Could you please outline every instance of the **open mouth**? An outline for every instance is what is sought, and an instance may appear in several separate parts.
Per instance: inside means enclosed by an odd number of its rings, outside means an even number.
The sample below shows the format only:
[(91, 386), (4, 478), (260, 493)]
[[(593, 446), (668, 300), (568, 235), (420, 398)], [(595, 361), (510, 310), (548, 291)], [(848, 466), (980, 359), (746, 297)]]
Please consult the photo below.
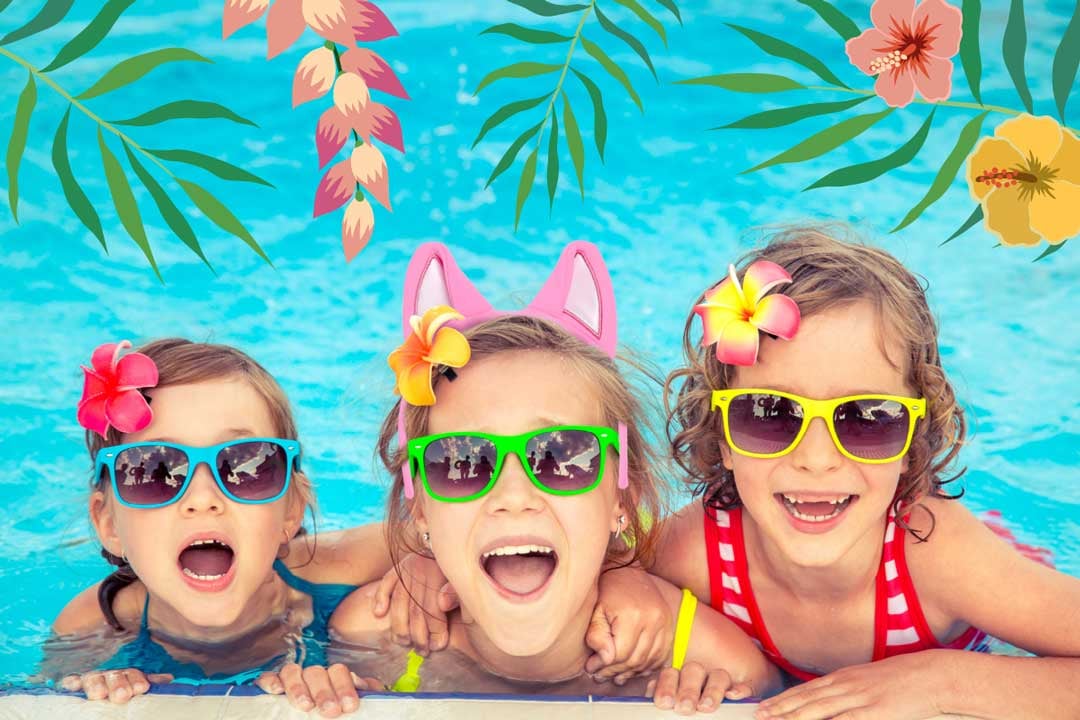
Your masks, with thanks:
[(809, 500), (785, 493), (778, 493), (776, 497), (791, 516), (804, 522), (813, 523), (825, 523), (841, 515), (857, 497), (856, 495), (841, 495), (825, 498), (820, 497)]
[(218, 539), (205, 538), (194, 540), (179, 553), (178, 564), (186, 578), (201, 583), (212, 583), (221, 579), (227, 575), (234, 565), (234, 551), (225, 541)]
[(551, 546), (531, 544), (529, 545), (507, 545), (494, 548), (483, 553), (480, 559), (481, 566), (497, 587), (506, 594), (523, 598), (533, 595), (543, 588), (554, 573), (558, 563), (558, 555)]

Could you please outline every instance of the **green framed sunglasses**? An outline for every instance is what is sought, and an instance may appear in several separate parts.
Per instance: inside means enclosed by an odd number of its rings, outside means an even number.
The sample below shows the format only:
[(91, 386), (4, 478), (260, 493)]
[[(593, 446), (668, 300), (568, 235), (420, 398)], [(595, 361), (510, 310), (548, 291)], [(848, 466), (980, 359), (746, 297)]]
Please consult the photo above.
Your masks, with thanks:
[(477, 432), (454, 432), (429, 435), (409, 440), (407, 444), (408, 458), (405, 469), (406, 491), (411, 490), (412, 476), (418, 476), (430, 497), (443, 502), (467, 502), (480, 498), (493, 489), (508, 454), (516, 455), (532, 483), (545, 493), (561, 496), (582, 494), (598, 486), (603, 476), (608, 448), (613, 447), (620, 452), (618, 488), (628, 487), (624, 453), (626, 429), (620, 422), (618, 430), (599, 426), (567, 425), (541, 428), (517, 435), (500, 435)]

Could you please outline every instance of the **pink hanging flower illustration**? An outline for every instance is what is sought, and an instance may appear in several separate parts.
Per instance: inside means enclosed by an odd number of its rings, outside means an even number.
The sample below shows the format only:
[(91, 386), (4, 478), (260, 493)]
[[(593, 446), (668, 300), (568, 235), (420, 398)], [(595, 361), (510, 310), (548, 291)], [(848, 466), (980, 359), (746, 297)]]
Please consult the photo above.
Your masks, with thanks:
[(958, 53), (962, 32), (962, 12), (943, 0), (924, 0), (916, 7), (916, 0), (876, 0), (871, 7), (871, 19), (874, 26), (846, 43), (846, 52), (852, 63), (866, 74), (877, 77), (874, 90), (891, 107), (904, 107), (913, 101), (916, 91), (930, 103), (947, 99), (951, 92), (953, 65), (951, 58)]
[(364, 195), (364, 190), (390, 211), (388, 168), (382, 152), (372, 144), (374, 139), (405, 152), (399, 118), (390, 108), (371, 99), (372, 89), (408, 100), (409, 96), (385, 59), (369, 49), (355, 46), (355, 42), (370, 42), (397, 35), (397, 31), (379, 7), (366, 0), (273, 0), (224, 0), (223, 36), (227, 37), (267, 13), (268, 59), (286, 51), (309, 28), (325, 40), (324, 45), (307, 53), (298, 64), (293, 77), (292, 103), (294, 107), (331, 93), (333, 104), (323, 112), (314, 131), (319, 167), (324, 167), (340, 154), (351, 134), (355, 141), (350, 157), (328, 167), (315, 192), (313, 216), (317, 217), (337, 209), (349, 201), (342, 223), (342, 239), (347, 260), (351, 260), (368, 243), (374, 228), (373, 207)]
[(121, 351), (132, 346), (128, 340), (117, 343), (103, 344), (93, 351), (90, 369), (83, 365), (84, 379), (83, 395), (78, 405), (77, 418), (80, 425), (105, 437), (110, 425), (124, 433), (136, 432), (146, 427), (152, 420), (152, 412), (140, 389), (157, 386), (158, 380), (158, 371), (152, 359), (142, 353), (130, 353), (121, 357)]

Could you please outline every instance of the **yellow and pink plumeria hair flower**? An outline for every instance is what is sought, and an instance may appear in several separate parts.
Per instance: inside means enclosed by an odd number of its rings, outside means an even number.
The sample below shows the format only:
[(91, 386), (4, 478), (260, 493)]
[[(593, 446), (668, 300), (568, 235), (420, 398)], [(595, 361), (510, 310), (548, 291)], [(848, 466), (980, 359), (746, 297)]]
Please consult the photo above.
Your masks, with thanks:
[(388, 362), (397, 378), (396, 390), (407, 403), (416, 406), (428, 406), (436, 403), (432, 382), (432, 375), (435, 364), (456, 368), (462, 367), (470, 360), (471, 350), (467, 340), (461, 332), (445, 325), (453, 320), (463, 320), (464, 316), (449, 306), (439, 305), (429, 309), (422, 316), (412, 315), (410, 321), (412, 332), (401, 346), (389, 355)]
[(141, 389), (156, 386), (159, 379), (158, 370), (153, 360), (144, 354), (135, 352), (120, 356), (123, 350), (131, 347), (131, 343), (126, 340), (117, 343), (109, 343), (99, 346), (92, 355), (90, 368), (82, 366), (84, 373), (84, 386), (83, 395), (78, 405), (77, 419), (80, 425), (105, 437), (110, 425), (123, 433), (136, 432), (146, 427), (152, 420), (152, 411)]
[(765, 295), (774, 288), (792, 281), (790, 274), (780, 266), (770, 261), (759, 260), (751, 264), (745, 272), (741, 284), (734, 265), (729, 265), (728, 277), (705, 293), (702, 303), (695, 306), (693, 311), (701, 317), (703, 326), (703, 345), (716, 344), (716, 358), (720, 363), (745, 366), (753, 365), (756, 361), (759, 347), (759, 331), (788, 340), (794, 336), (800, 324), (800, 313), (797, 305), (791, 298), (781, 294)]

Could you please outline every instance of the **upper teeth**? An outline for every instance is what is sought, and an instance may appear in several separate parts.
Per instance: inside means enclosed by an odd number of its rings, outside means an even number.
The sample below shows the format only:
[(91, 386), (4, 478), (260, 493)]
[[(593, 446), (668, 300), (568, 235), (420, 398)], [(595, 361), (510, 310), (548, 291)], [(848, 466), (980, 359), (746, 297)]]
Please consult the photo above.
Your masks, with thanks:
[(834, 499), (829, 499), (813, 501), (808, 501), (800, 500), (790, 495), (784, 494), (782, 495), (789, 503), (796, 504), (802, 502), (827, 502), (834, 505), (847, 501), (852, 496), (848, 495)]
[(504, 546), (492, 549), (483, 554), (483, 558), (494, 556), (522, 555), (532, 553), (538, 553), (549, 554), (553, 552), (553, 549), (549, 547), (536, 545), (522, 545), (518, 546)]
[(226, 544), (218, 540), (208, 539), (199, 539), (192, 541), (189, 545), (189, 547), (211, 544), (225, 545)]

